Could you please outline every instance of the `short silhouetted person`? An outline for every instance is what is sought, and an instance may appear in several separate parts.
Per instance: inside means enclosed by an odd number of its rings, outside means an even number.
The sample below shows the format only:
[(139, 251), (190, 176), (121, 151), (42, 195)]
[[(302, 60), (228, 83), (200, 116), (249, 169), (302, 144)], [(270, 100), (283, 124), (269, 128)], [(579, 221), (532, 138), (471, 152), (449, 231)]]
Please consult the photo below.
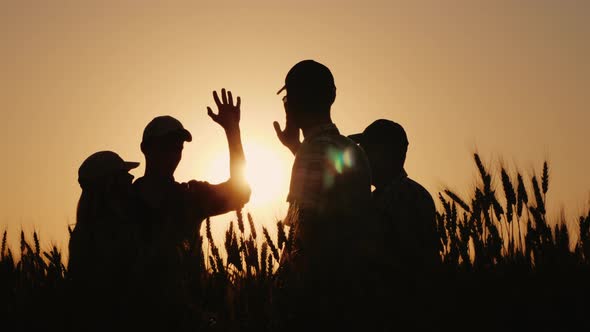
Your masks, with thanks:
[[(358, 287), (356, 283), (356, 261), (358, 238), (357, 233), (362, 224), (363, 211), (370, 200), (370, 169), (365, 155), (355, 142), (341, 134), (331, 117), (331, 107), (336, 97), (336, 88), (333, 75), (327, 67), (313, 60), (304, 60), (292, 66), (285, 79), (285, 85), (279, 92), (286, 91), (283, 101), (286, 114), (286, 126), (283, 131), (276, 121), (274, 125), (278, 138), (295, 155), (288, 197), (289, 207), (285, 223), (293, 229), (292, 250), (284, 252), (281, 264), (282, 274), (286, 275), (287, 285), (299, 285), (307, 296), (301, 299), (301, 306), (308, 311), (300, 315), (299, 320), (305, 325), (313, 322), (345, 325), (351, 316), (346, 314), (359, 304), (350, 302)], [(300, 141), (300, 130), (305, 138)]]
[(100, 151), (86, 158), (78, 169), (78, 181), (82, 189), (77, 208), (76, 223), (69, 241), (68, 274), (72, 284), (73, 330), (99, 331), (116, 329), (123, 315), (121, 311), (125, 305), (123, 300), (131, 265), (136, 258), (135, 248), (137, 231), (134, 226), (130, 196), (133, 177), (128, 171), (139, 166), (138, 162), (126, 162), (117, 154), (111, 151)]
[[(208, 107), (208, 115), (225, 130), (230, 152), (230, 179), (220, 184), (212, 184), (202, 181), (176, 182), (174, 173), (181, 159), (184, 143), (192, 141), (192, 135), (178, 120), (170, 116), (157, 116), (145, 127), (141, 144), (141, 150), (145, 156), (146, 164), (145, 175), (134, 182), (134, 191), (140, 203), (139, 221), (142, 225), (146, 253), (144, 273), (151, 275), (147, 281), (146, 290), (156, 293), (151, 298), (145, 299), (155, 316), (147, 319), (158, 319), (153, 324), (163, 324), (167, 328), (176, 329), (183, 325), (189, 325), (194, 312), (188, 312), (182, 299), (189, 295), (183, 282), (187, 272), (183, 260), (183, 254), (187, 249), (200, 252), (199, 229), (203, 219), (241, 209), (250, 199), (250, 189), (243, 176), (245, 161), (240, 132), (240, 96), (234, 105), (232, 94), (223, 88), (220, 100), (216, 91), (213, 95), (218, 109), (217, 115)], [(198, 259), (194, 258), (189, 264), (195, 265)]]
[[(380, 119), (370, 124), (362, 133), (349, 136), (356, 141), (365, 151), (370, 163), (372, 174), (372, 183), (375, 188), (372, 194), (373, 215), (382, 236), (380, 250), (376, 259), (382, 264), (380, 283), (385, 287), (380, 290), (386, 311), (383, 315), (400, 319), (413, 320), (422, 311), (418, 294), (429, 291), (423, 281), (431, 276), (439, 262), (439, 241), (436, 228), (436, 213), (434, 201), (429, 193), (422, 185), (408, 177), (404, 167), (408, 146), (408, 141), (406, 133), (402, 126), (390, 120)], [(390, 322), (389, 328), (397, 327), (397, 322)], [(399, 310), (400, 306), (408, 311)], [(400, 314), (403, 312), (409, 313), (409, 315)], [(415, 303), (415, 308), (410, 303)]]
[(371, 166), (372, 183), (375, 188), (372, 194), (372, 205), (384, 230), (385, 246), (385, 257), (393, 267), (416, 269), (436, 265), (439, 260), (439, 246), (436, 228), (436, 215), (435, 205), (431, 195), (422, 185), (408, 177), (404, 167), (409, 142), (405, 131), (401, 125), (392, 121), (384, 119), (380, 119), (375, 121), (361, 133), (350, 136), (365, 150)]

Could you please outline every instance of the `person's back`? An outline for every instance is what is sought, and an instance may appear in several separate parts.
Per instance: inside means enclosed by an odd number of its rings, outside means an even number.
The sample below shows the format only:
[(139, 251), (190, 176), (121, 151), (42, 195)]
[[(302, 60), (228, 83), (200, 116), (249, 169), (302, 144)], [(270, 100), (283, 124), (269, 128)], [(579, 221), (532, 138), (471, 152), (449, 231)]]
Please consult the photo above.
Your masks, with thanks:
[[(385, 119), (375, 121), (360, 134), (350, 135), (365, 151), (371, 166), (373, 184), (375, 188), (372, 199), (372, 215), (379, 230), (379, 247), (373, 260), (376, 264), (376, 278), (371, 296), (378, 305), (375, 310), (380, 311), (383, 316), (391, 317), (398, 321), (416, 322), (428, 324), (428, 320), (416, 320), (424, 305), (433, 305), (435, 300), (433, 282), (436, 277), (435, 273), (440, 260), (439, 249), (439, 239), (437, 235), (435, 206), (432, 197), (422, 185), (408, 177), (404, 167), (408, 145), (408, 140), (404, 129), (399, 124)], [(393, 328), (395, 324), (383, 320), (385, 330)]]
[(422, 185), (408, 177), (405, 172), (397, 177), (386, 187), (373, 193), (373, 207), (381, 225), (385, 236), (384, 246), (385, 260), (393, 269), (402, 269), (407, 272), (426, 269), (430, 266), (434, 266), (439, 262), (438, 247), (438, 240), (436, 230), (436, 214), (435, 205), (431, 195)]
[(78, 211), (79, 219), (86, 223), (78, 223), (71, 232), (68, 247), (69, 254), (68, 263), (68, 275), (72, 280), (96, 287), (103, 285), (107, 288), (118, 280), (115, 270), (120, 270), (126, 266), (136, 244), (136, 228), (131, 215), (108, 214), (90, 216)]
[(208, 198), (204, 190), (200, 191), (188, 183), (180, 183), (171, 178), (145, 176), (137, 179), (133, 184), (133, 189), (136, 201), (136, 209), (139, 222), (142, 228), (142, 237), (149, 249), (155, 254), (160, 253), (165, 254), (162, 247), (167, 245), (163, 242), (168, 242), (174, 246), (183, 244), (184, 241), (189, 240), (197, 234), (201, 223), (207, 216), (205, 210), (200, 208), (199, 202), (204, 205), (208, 203)]
[(342, 135), (334, 124), (329, 124), (315, 128), (302, 143), (295, 157), (288, 200), (301, 206), (312, 208), (320, 213), (353, 212), (357, 210), (355, 206), (370, 196), (370, 188), (369, 167), (363, 152), (353, 141)]
[(200, 266), (201, 240), (199, 232), (203, 220), (211, 216), (241, 208), (244, 203), (245, 197), (226, 198), (220, 195), (219, 185), (213, 185), (206, 182), (192, 180), (186, 183), (180, 183), (171, 178), (167, 178), (152, 176), (145, 176), (137, 179), (132, 186), (134, 191), (136, 217), (139, 223), (143, 257), (142, 258), (144, 273), (149, 273), (149, 283), (156, 283), (162, 285), (160, 291), (169, 293), (185, 291), (179, 288), (167, 291), (166, 287), (180, 287), (187, 277), (187, 269), (191, 270), (193, 275), (201, 273), (204, 266)]
[(413, 273), (434, 267), (439, 263), (439, 240), (437, 236), (435, 206), (431, 195), (422, 185), (409, 178), (404, 168), (408, 144), (407, 136), (404, 129), (398, 124), (388, 120), (381, 119), (375, 121), (361, 133), (350, 136), (365, 150), (371, 166), (372, 182), (375, 188), (372, 194), (372, 202), (373, 214), (377, 221), (383, 235), (381, 260), (391, 268)]
[(191, 297), (195, 286), (194, 282), (202, 271), (198, 257), (201, 246), (198, 232), (204, 215), (195, 208), (188, 201), (188, 197), (195, 197), (186, 189), (186, 185), (170, 179), (145, 176), (136, 180), (133, 185), (133, 191), (135, 198), (135, 208), (140, 236), (141, 255), (133, 276), (135, 283), (133, 290), (134, 316), (138, 324), (137, 328), (161, 328), (166, 327), (172, 330), (179, 330), (188, 325), (195, 324), (193, 320), (198, 314), (194, 301)]
[(76, 224), (71, 234), (68, 245), (69, 253), (67, 275), (71, 286), (72, 326), (73, 330), (101, 330), (114, 328), (124, 315), (126, 291), (129, 272), (137, 254), (136, 230), (131, 213), (129, 192), (133, 176), (127, 172), (136, 167), (139, 163), (125, 162), (116, 154), (110, 151), (100, 151), (88, 157), (80, 167), (78, 180), (83, 190), (78, 203)]
[(306, 261), (315, 270), (314, 274), (332, 279), (337, 273), (334, 269), (340, 269), (346, 264), (353, 264), (353, 259), (359, 252), (359, 239), (370, 197), (370, 175), (369, 166), (363, 151), (350, 139), (341, 135), (335, 125), (330, 124), (317, 128), (305, 137), (295, 157), (288, 200), (291, 205), (290, 209), (306, 215), (299, 218), (288, 218), (287, 222), (296, 222), (296, 240), (303, 242), (296, 245), (297, 249), (307, 251), (308, 255), (303, 251), (297, 254), (307, 256)]
[(187, 202), (189, 194), (184, 185), (175, 181), (171, 178), (164, 178), (145, 176), (137, 179), (133, 185), (133, 189), (136, 205), (136, 216), (141, 230), (140, 235), (142, 242), (144, 261), (148, 264), (152, 278), (177, 278), (174, 274), (178, 272), (181, 257), (179, 251), (197, 236), (199, 228), (204, 215), (200, 213)]

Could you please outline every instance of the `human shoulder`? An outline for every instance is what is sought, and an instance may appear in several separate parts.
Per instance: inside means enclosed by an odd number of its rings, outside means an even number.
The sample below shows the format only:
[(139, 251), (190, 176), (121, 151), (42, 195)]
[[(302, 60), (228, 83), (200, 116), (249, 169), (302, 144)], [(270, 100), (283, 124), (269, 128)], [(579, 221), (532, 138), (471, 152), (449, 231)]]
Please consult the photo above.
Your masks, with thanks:
[(347, 137), (339, 133), (331, 133), (323, 135), (318, 135), (307, 140), (308, 146), (337, 146), (341, 147), (352, 146), (356, 147), (358, 146), (354, 141)]
[(424, 205), (428, 205), (430, 207), (434, 208), (434, 201), (432, 196), (428, 190), (422, 185), (418, 182), (408, 177), (407, 177), (405, 182), (406, 190), (411, 194), (412, 198), (420, 202)]
[(178, 199), (186, 190), (186, 186), (177, 182), (173, 179), (165, 179), (153, 177), (144, 177), (136, 179), (132, 186), (133, 190), (132, 190), (134, 199), (144, 205), (146, 204), (153, 208), (158, 208)]
[(132, 188), (135, 190), (141, 189), (144, 185), (145, 187), (145, 183), (146, 181), (144, 176), (137, 178), (132, 184)]
[(297, 152), (295, 156), (296, 159), (304, 159), (316, 155), (321, 152), (325, 151), (326, 147), (330, 146), (330, 142), (320, 137), (315, 137), (311, 139), (304, 139)]
[(296, 159), (313, 159), (327, 156), (331, 153), (340, 153), (345, 154), (349, 157), (354, 157), (359, 156), (366, 159), (365, 154), (361, 147), (349, 138), (340, 134), (333, 134), (331, 135), (322, 135), (314, 137), (308, 140), (304, 140), (299, 149), (296, 155)]
[(178, 185), (180, 188), (188, 193), (194, 193), (192, 194), (206, 192), (211, 190), (213, 185), (206, 181), (192, 180), (191, 180), (187, 182), (179, 183)]

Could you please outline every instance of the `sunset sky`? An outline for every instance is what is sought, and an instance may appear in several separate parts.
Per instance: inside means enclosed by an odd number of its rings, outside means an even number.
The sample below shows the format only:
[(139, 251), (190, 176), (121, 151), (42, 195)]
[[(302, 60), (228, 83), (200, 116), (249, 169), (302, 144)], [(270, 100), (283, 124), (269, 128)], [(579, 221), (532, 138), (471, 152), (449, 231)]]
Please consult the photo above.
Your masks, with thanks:
[[(168, 114), (178, 118), (193, 135), (194, 141), (185, 145), (184, 155), (175, 177), (180, 181), (195, 179), (219, 182), (228, 178), (227, 148), (222, 129), (206, 116), (206, 107), (214, 105), (211, 91), (225, 88), (242, 97), (242, 132), (255, 195), (247, 208), (260, 225), (270, 226), (287, 211), (285, 200), (293, 156), (277, 141), (271, 122), (284, 120), (281, 98), (276, 94), (291, 66), (302, 59), (314, 59), (328, 66), (334, 74), (338, 95), (332, 109), (333, 119), (344, 135), (358, 132), (377, 118), (388, 118), (405, 126), (410, 142), (406, 169), (411, 177), (424, 185), (434, 197), (445, 185), (467, 197), (477, 177), (471, 154), (478, 150), (489, 165), (503, 163), (528, 175), (539, 171), (545, 158), (551, 163), (549, 214), (555, 218), (563, 206), (571, 223), (588, 205), (590, 194), (590, 108), (590, 1), (336, 1), (10, 1), (0, 0), (0, 151), (0, 232), (7, 228), (14, 242), (21, 228), (40, 231), (42, 240), (65, 246), (67, 224), (74, 224), (76, 203), (81, 191), (77, 182), (77, 168), (88, 155), (99, 150), (114, 150), (126, 159), (143, 163), (132, 174), (142, 176), (144, 161), (139, 146), (144, 126), (155, 116)], [(233, 215), (213, 219), (219, 232)]]

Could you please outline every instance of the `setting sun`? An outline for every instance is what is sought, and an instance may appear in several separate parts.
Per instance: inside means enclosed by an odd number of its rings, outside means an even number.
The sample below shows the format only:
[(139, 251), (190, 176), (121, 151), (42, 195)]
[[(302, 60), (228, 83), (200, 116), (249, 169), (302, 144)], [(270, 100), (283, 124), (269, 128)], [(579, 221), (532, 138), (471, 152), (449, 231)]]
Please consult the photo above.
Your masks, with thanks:
[[(286, 198), (286, 193), (288, 189), (292, 160), (289, 160), (287, 152), (279, 152), (274, 148), (258, 142), (254, 142), (249, 144), (245, 144), (244, 148), (247, 162), (245, 174), (248, 181), (252, 189), (252, 195), (249, 204), (251, 206), (257, 207), (278, 201), (284, 201)], [(212, 179), (219, 180), (227, 179), (228, 173), (228, 157), (225, 151), (212, 159), (208, 173)]]

